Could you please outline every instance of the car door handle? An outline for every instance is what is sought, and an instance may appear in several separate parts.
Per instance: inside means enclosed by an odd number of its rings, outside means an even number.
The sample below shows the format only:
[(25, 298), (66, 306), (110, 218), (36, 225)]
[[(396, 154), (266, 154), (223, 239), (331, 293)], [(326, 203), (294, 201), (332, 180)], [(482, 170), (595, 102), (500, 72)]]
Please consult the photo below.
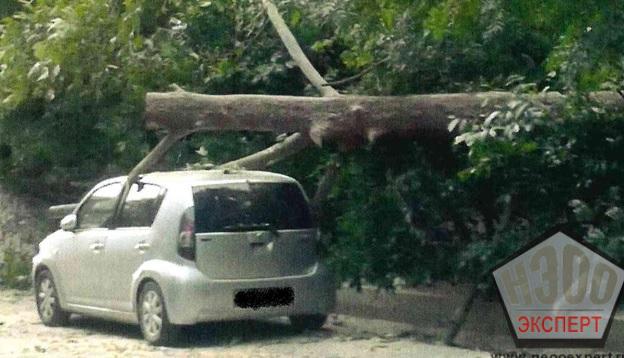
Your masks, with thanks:
[(148, 243), (144, 242), (140, 242), (135, 245), (134, 248), (139, 251), (144, 251), (150, 248), (152, 246)]
[(92, 244), (88, 247), (93, 251), (97, 251), (95, 252), (102, 250), (104, 248), (104, 244), (103, 244), (100, 242), (96, 242)]

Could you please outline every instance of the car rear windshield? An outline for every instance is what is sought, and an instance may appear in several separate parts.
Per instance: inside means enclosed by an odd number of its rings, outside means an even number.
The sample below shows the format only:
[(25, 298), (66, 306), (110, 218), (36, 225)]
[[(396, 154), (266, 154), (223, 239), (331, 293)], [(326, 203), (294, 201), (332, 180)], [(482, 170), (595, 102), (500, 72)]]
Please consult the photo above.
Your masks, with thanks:
[(193, 189), (195, 212), (195, 227), (197, 233), (215, 232), (269, 230), (305, 229), (314, 227), (308, 205), (299, 186), (293, 183), (255, 183), (245, 182), (197, 187)]

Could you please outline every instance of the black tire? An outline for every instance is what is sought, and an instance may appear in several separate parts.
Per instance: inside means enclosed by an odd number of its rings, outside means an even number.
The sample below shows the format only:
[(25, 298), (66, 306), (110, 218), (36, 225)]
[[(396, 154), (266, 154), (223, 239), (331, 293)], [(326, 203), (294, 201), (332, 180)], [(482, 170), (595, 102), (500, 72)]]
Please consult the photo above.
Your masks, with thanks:
[(68, 325), (70, 313), (64, 311), (60, 306), (58, 296), (58, 292), (51, 274), (49, 270), (42, 270), (36, 275), (35, 282), (35, 300), (39, 317), (44, 325), (52, 327), (64, 326)]
[(155, 282), (148, 282), (142, 288), (139, 297), (137, 308), (137, 313), (143, 336), (149, 344), (157, 346), (170, 346), (177, 343), (179, 332), (179, 327), (170, 323), (165, 304), (164, 297), (160, 288)]
[(296, 331), (301, 332), (307, 330), (318, 330), (322, 328), (326, 321), (328, 315), (320, 314), (314, 314), (312, 315), (305, 315), (293, 316), (289, 317), (291, 325)]

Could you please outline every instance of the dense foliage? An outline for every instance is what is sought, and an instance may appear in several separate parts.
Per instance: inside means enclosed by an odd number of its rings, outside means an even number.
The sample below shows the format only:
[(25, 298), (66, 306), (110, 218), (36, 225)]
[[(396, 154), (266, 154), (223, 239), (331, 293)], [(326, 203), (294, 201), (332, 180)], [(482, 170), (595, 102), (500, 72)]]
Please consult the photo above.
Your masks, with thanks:
[[(358, 75), (338, 87), (345, 93), (399, 95), (403, 94), (503, 89), (516, 91), (518, 99), (492, 113), (483, 113), (483, 123), (465, 123), (459, 116), (451, 124), (463, 129), (455, 144), (384, 141), (354, 152), (337, 154), (324, 149), (310, 149), (272, 169), (296, 176), (312, 192), (325, 164), (338, 163), (341, 172), (322, 213), (326, 254), (339, 275), (357, 284), (364, 280), (387, 287), (402, 281), (413, 284), (438, 280), (473, 280), (548, 226), (564, 222), (621, 261), (624, 257), (624, 194), (620, 178), (624, 172), (624, 120), (621, 113), (609, 113), (584, 97), (589, 90), (621, 88), (624, 62), (624, 7), (619, 2), (547, 0), (366, 0), (285, 0), (276, 2), (314, 64), (331, 81)], [(0, 82), (0, 175), (5, 185), (56, 200), (77, 194), (71, 183), (91, 180), (129, 169), (155, 142), (158, 135), (141, 130), (142, 99), (147, 90), (164, 90), (173, 82), (191, 91), (216, 94), (249, 93), (316, 95), (287, 55), (257, 0), (36, 0), (32, 2), (5, 1), (0, 8)], [(194, 136), (172, 150), (168, 167), (226, 161), (272, 144), (274, 138), (264, 135), (234, 133)], [(550, 89), (573, 94), (565, 111), (556, 115), (527, 100), (523, 94)]]

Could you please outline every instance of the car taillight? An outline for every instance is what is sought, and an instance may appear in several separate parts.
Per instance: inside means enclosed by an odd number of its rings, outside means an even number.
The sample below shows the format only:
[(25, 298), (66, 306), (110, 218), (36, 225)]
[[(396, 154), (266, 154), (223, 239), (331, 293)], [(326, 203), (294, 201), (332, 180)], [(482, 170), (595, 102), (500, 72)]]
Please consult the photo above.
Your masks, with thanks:
[(190, 208), (185, 211), (182, 217), (178, 236), (177, 249), (178, 253), (180, 256), (189, 260), (195, 260), (196, 245), (195, 238), (194, 212), (194, 208)]

